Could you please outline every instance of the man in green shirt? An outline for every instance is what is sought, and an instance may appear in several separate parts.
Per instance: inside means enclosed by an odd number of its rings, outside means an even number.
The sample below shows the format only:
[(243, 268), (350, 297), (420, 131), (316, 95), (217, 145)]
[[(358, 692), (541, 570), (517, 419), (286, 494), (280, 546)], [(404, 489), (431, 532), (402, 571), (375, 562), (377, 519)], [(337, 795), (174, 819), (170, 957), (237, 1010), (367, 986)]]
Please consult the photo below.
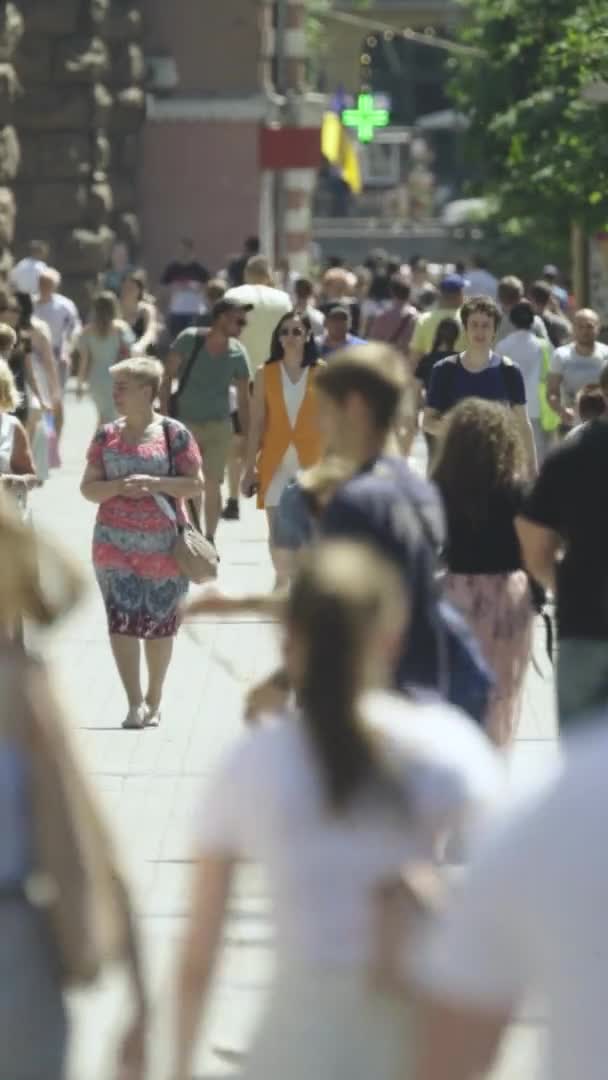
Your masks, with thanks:
[[(438, 306), (420, 316), (416, 324), (410, 345), (410, 358), (412, 371), (415, 371), (422, 357), (432, 351), (436, 332), (441, 321), (447, 317), (456, 318), (460, 323), (460, 311), (464, 298), (465, 281), (460, 275), (450, 274), (443, 278), (439, 287), (439, 299)], [(463, 351), (466, 347), (466, 340), (463, 331), (456, 343), (456, 352)]]
[(184, 330), (174, 341), (166, 362), (161, 395), (161, 409), (167, 413), (173, 382), (181, 377), (181, 384), (178, 390), (179, 419), (189, 428), (201, 451), (205, 484), (204, 506), (206, 536), (213, 542), (221, 510), (221, 484), (224, 476), (233, 430), (230, 414), (229, 393), (231, 385), (236, 387), (240, 425), (246, 437), (249, 423), (249, 396), (250, 370), (247, 352), (238, 339), (247, 322), (248, 305), (224, 298), (214, 305), (209, 329), (191, 328)]

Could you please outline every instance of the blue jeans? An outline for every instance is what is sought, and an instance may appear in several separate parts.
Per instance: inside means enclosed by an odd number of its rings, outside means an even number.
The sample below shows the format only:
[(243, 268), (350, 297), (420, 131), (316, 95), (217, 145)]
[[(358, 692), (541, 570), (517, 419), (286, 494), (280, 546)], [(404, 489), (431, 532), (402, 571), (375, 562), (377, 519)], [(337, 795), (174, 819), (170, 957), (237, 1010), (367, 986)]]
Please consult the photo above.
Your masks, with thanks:
[(557, 673), (558, 710), (561, 730), (571, 729), (595, 711), (604, 706), (608, 706), (608, 640), (576, 638), (565, 638), (560, 640)]

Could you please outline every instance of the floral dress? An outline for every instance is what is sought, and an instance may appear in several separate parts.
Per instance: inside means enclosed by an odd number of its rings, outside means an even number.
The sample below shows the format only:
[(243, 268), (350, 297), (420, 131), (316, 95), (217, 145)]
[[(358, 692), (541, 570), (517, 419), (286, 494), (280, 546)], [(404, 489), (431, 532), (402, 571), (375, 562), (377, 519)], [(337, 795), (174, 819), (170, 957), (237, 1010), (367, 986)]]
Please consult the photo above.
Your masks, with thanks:
[[(120, 634), (146, 639), (170, 637), (176, 633), (178, 605), (187, 591), (188, 581), (180, 573), (171, 553), (176, 537), (176, 523), (171, 502), (162, 495), (136, 499), (117, 496), (99, 506), (93, 540), (93, 563), (106, 608), (110, 634)], [(102, 468), (107, 481), (136, 474), (167, 476), (170, 470), (163, 425), (159, 423), (152, 437), (136, 446), (125, 440), (120, 422), (106, 424), (96, 433), (88, 452), (88, 462)], [(189, 431), (177, 420), (168, 420), (168, 432), (171, 442), (174, 472), (178, 475), (193, 475), (201, 465), (200, 453)], [(184, 520), (183, 507), (177, 504), (178, 520)]]

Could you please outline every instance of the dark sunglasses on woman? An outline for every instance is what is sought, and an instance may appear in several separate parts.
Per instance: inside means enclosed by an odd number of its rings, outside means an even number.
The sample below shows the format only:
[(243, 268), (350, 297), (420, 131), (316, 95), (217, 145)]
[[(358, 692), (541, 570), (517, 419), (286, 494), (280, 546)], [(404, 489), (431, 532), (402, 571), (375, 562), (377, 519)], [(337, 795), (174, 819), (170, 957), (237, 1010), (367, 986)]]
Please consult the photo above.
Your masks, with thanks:
[(297, 338), (304, 336), (304, 333), (302, 329), (298, 327), (291, 328), (286, 327), (281, 329), (279, 336), (282, 337), (287, 337), (291, 336)]

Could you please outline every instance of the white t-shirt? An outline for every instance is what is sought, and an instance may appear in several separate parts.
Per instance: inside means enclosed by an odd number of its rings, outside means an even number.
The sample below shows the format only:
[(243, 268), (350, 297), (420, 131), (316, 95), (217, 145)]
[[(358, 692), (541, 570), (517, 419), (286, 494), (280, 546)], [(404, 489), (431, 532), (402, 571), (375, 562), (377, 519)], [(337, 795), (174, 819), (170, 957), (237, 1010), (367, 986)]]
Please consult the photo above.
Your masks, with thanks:
[(562, 376), (562, 390), (565, 404), (572, 405), (579, 390), (588, 383), (598, 383), (602, 369), (608, 360), (608, 346), (597, 342), (593, 354), (586, 356), (579, 354), (576, 350), (576, 344), (572, 343), (558, 348), (554, 351), (551, 371)]
[(496, 349), (499, 354), (509, 358), (518, 365), (523, 375), (526, 391), (526, 397), (530, 419), (538, 419), (540, 415), (539, 387), (541, 379), (544, 354), (548, 349), (550, 360), (552, 356), (552, 348), (548, 342), (543, 342), (531, 331), (517, 330), (500, 341)]
[(572, 742), (563, 773), (546, 791), (518, 811), (485, 842), (463, 889), (417, 963), (417, 980), (435, 997), (481, 1010), (508, 1011), (531, 989), (545, 997), (551, 1022), (549, 1028), (550, 1078), (558, 1080), (606, 1080), (608, 1053), (607, 992), (608, 946), (606, 915), (608, 908), (608, 847), (605, 840), (608, 815), (608, 726), (604, 714), (601, 726)]
[(466, 272), (465, 296), (479, 296), (484, 295), (496, 300), (497, 294), (498, 282), (497, 278), (485, 269), (480, 268), (478, 269), (472, 269)]
[(22, 293), (28, 293), (33, 297), (38, 291), (40, 273), (48, 268), (47, 264), (43, 261), (28, 256), (17, 263), (12, 269), (9, 274), (9, 281), (16, 291)]
[(62, 356), (70, 342), (78, 336), (82, 328), (77, 309), (74, 303), (68, 298), (60, 294), (55, 294), (50, 301), (42, 304), (39, 300), (34, 306), (35, 315), (48, 326), (55, 355), (58, 358)]
[(247, 313), (247, 325), (243, 330), (240, 338), (250, 357), (252, 378), (256, 372), (269, 358), (272, 335), (280, 319), (293, 308), (292, 301), (286, 292), (266, 285), (245, 284), (228, 290), (225, 298), (237, 300), (241, 303), (254, 305), (253, 310)]
[(432, 857), (437, 833), (476, 822), (502, 792), (504, 771), (487, 740), (462, 714), (446, 705), (413, 705), (394, 695), (370, 694), (362, 707), (364, 716), (390, 748), (390, 756), (408, 796), (408, 812), (389, 815), (366, 803), (336, 817), (327, 808), (321, 775), (311, 743), (298, 713), (288, 713), (239, 740), (213, 782), (202, 807), (197, 828), (198, 850), (203, 854), (251, 858), (263, 864), (268, 875), (275, 906), (279, 956), (310, 965), (352, 970), (361, 967), (368, 960), (375, 886), (413, 857)]

